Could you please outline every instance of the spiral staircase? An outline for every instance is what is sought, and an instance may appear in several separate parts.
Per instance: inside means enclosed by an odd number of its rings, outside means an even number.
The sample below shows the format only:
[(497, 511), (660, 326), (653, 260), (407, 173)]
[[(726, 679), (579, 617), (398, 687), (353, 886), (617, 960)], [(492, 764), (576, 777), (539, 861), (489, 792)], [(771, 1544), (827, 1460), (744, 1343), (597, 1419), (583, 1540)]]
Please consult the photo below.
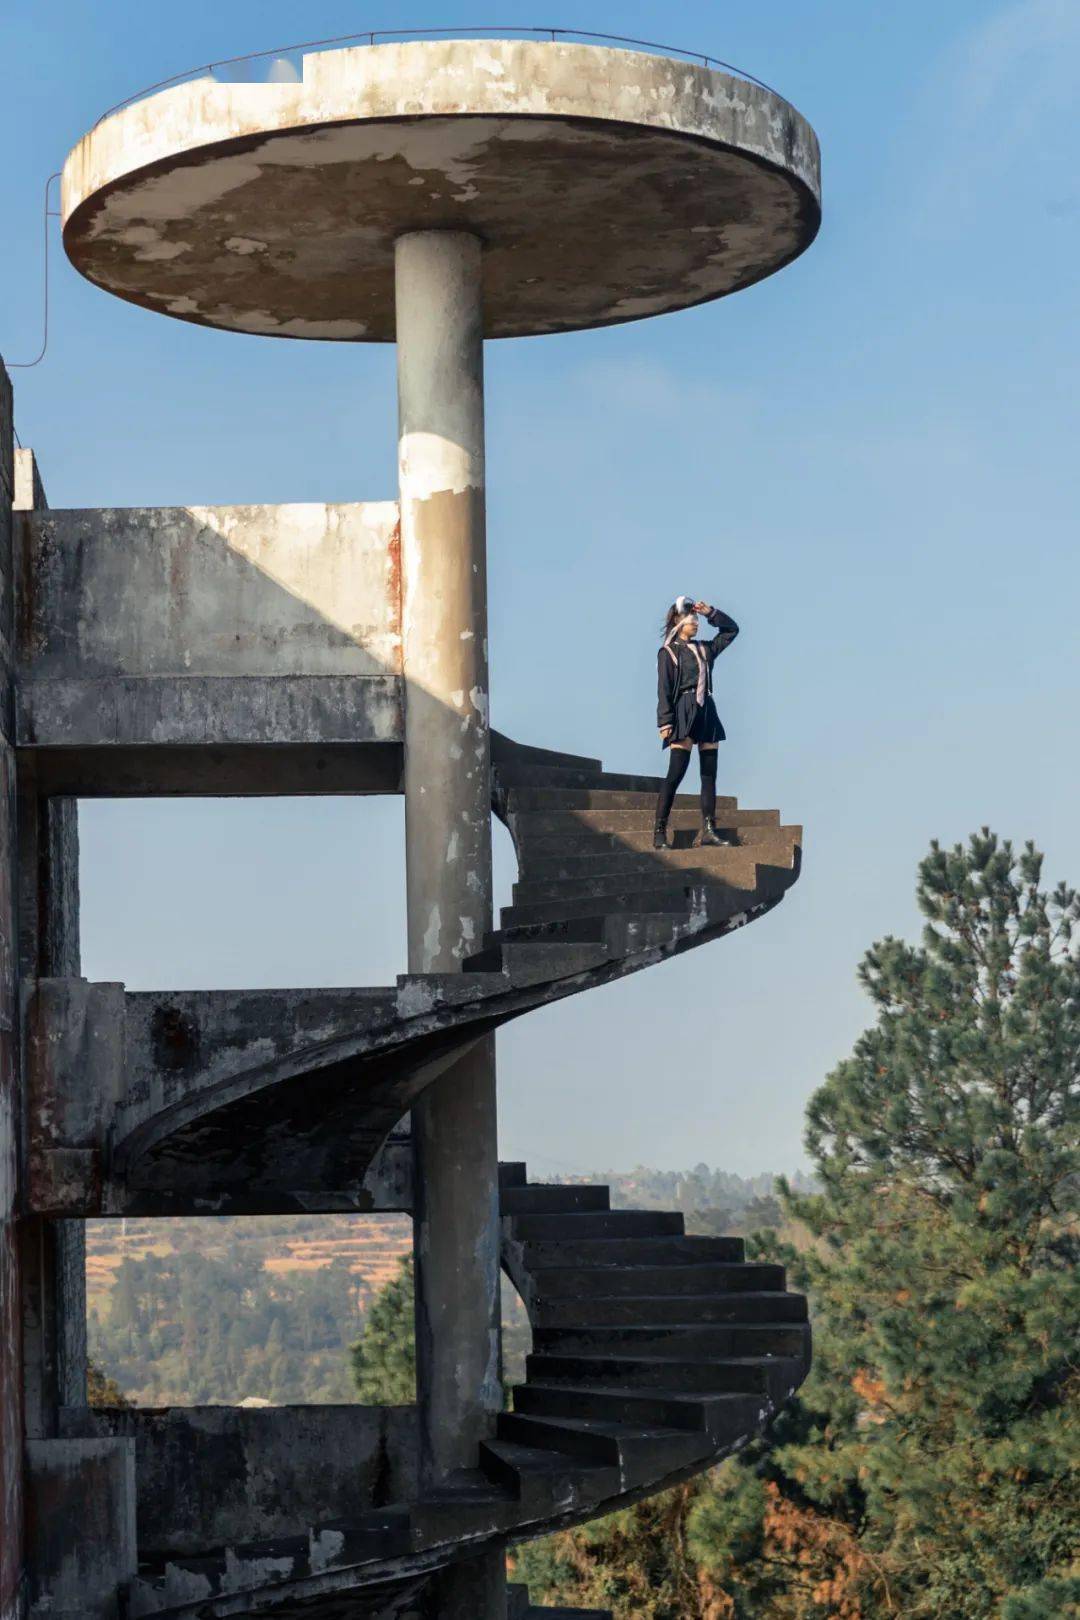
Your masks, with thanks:
[[(463, 1555), (528, 1539), (631, 1503), (712, 1465), (762, 1430), (808, 1372), (810, 1351), (805, 1299), (786, 1291), (781, 1266), (748, 1262), (738, 1238), (687, 1236), (681, 1214), (613, 1209), (605, 1185), (530, 1183), (523, 1163), (500, 1166), (503, 1266), (527, 1306), (534, 1339), (525, 1374), (471, 1467), (417, 1498), (345, 1521), (303, 1525), (273, 1543), (158, 1555), (141, 1546), (139, 1574), (127, 1595), (130, 1615), (216, 1616), (406, 1617), (430, 1572)], [(114, 1147), (113, 1176), (125, 1185), (129, 1209), (146, 1213), (193, 1212), (246, 1140), (252, 1154), (240, 1173), (273, 1187), (276, 1144), (306, 1136), (313, 1171), (327, 1187), (340, 1164), (368, 1164), (415, 1097), (478, 1036), (540, 1005), (600, 985), (737, 929), (776, 906), (799, 874), (801, 829), (780, 824), (777, 812), (742, 810), (732, 798), (718, 800), (717, 821), (733, 840), (728, 847), (699, 847), (697, 801), (679, 798), (671, 817), (672, 849), (650, 847), (657, 778), (604, 772), (599, 761), (522, 746), (493, 738), (493, 808), (511, 831), (520, 868), (511, 904), (459, 975), (404, 975), (392, 989), (341, 993), (332, 1034), (295, 1015), (256, 1064), (221, 1070), (205, 1040), (180, 1096), (144, 1113)], [(510, 1616), (594, 1613), (530, 1608), (523, 1589), (510, 1589)], [(158, 1015), (161, 998), (127, 996), (129, 1019)], [(329, 992), (293, 992), (300, 1006)]]

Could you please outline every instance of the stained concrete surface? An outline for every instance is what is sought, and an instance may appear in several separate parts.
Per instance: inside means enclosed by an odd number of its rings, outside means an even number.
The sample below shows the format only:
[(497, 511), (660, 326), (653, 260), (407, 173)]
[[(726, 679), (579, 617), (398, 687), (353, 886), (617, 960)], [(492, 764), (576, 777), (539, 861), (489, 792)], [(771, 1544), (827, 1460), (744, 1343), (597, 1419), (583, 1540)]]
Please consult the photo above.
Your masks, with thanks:
[(138, 1543), (144, 1556), (253, 1541), (296, 1532), (298, 1526), (355, 1517), (393, 1503), (410, 1501), (416, 1494), (415, 1408), (327, 1405), (256, 1408), (221, 1406), (157, 1409), (65, 1409), (61, 1414), (61, 1434), (70, 1439), (125, 1439), (133, 1444), (136, 1462)]
[(64, 167), (62, 208), (66, 250), (78, 270), (112, 293), (174, 317), (240, 331), (295, 338), (389, 342), (394, 339), (393, 247), (402, 233), (435, 229), (473, 232), (483, 239), (485, 331), (492, 338), (564, 331), (653, 315), (727, 294), (779, 269), (810, 245), (821, 217), (817, 137), (796, 110), (771, 91), (691, 62), (559, 41), (412, 41), (307, 55), (301, 84), (224, 85), (205, 78), (160, 92), (103, 120), (75, 148)]
[(37, 748), (172, 746), (395, 744), (403, 739), (399, 540), (396, 502), (48, 511), (26, 514), (18, 526), (17, 723), (20, 744)]

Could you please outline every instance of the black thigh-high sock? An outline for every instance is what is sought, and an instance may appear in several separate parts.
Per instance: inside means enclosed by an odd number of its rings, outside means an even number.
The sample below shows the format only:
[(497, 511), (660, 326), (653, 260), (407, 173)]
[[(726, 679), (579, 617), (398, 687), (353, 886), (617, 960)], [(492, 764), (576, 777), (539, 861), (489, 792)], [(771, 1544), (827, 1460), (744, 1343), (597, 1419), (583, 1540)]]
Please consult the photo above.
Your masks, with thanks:
[(703, 819), (710, 821), (715, 820), (716, 804), (716, 785), (718, 765), (718, 751), (714, 749), (699, 750), (701, 781), (701, 806)]
[(691, 750), (671, 747), (669, 751), (668, 771), (657, 800), (656, 815), (657, 822), (667, 822), (678, 787), (688, 769)]

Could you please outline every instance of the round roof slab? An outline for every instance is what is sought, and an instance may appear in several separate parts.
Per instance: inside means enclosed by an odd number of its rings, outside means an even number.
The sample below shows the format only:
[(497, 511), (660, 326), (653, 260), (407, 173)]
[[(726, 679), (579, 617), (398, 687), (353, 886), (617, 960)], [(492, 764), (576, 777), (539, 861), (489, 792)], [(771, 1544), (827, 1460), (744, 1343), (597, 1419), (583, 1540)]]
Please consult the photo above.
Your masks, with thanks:
[(814, 238), (820, 219), (818, 146), (812, 129), (790, 105), (768, 90), (685, 61), (593, 46), (515, 41), (425, 41), (323, 52), (305, 57), (302, 84), (234, 85), (198, 79), (136, 102), (97, 125), (70, 154), (63, 172), (63, 240), (73, 264), (100, 287), (161, 313), (235, 331), (298, 338), (391, 342), (394, 336), (393, 243), (398, 234), (421, 229), (466, 229), (483, 237), (485, 331), (494, 338), (566, 331), (648, 316), (704, 302), (756, 282), (796, 257)]

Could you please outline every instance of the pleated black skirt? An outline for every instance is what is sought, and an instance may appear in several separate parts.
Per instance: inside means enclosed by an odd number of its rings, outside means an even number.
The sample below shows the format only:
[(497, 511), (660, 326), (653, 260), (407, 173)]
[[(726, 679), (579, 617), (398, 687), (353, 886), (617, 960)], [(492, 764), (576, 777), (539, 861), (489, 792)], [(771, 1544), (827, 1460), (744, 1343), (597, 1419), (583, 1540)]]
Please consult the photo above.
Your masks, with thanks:
[(667, 748), (671, 742), (683, 742), (689, 739), (693, 744), (716, 743), (724, 740), (726, 735), (711, 694), (707, 696), (704, 705), (699, 706), (693, 691), (687, 691), (680, 694), (676, 700), (674, 712), (674, 728), (670, 737), (662, 745)]

